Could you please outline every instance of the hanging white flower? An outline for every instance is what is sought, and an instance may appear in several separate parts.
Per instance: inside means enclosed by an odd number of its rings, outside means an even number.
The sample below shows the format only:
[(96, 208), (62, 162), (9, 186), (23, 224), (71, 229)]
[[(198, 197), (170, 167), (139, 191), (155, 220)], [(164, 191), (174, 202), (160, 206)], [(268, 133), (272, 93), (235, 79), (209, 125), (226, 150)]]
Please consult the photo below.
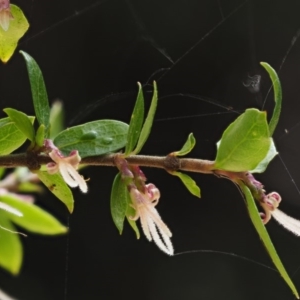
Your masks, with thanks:
[(77, 171), (81, 158), (77, 150), (74, 150), (70, 152), (69, 156), (64, 157), (58, 149), (54, 149), (48, 154), (54, 162), (48, 163), (47, 168), (49, 174), (53, 174), (59, 172), (62, 176), (66, 183), (71, 187), (75, 187), (79, 186), (80, 190), (85, 193), (87, 192), (88, 188), (85, 180)]
[(162, 220), (160, 216), (155, 207), (158, 202), (160, 197), (160, 193), (154, 184), (145, 185), (145, 193), (141, 193), (136, 187), (130, 189), (130, 194), (134, 207), (136, 211), (136, 215), (130, 218), (133, 220), (140, 218), (142, 228), (145, 235), (149, 241), (153, 240), (160, 249), (166, 253), (170, 255), (174, 255), (174, 250), (170, 238), (172, 234), (168, 227)]

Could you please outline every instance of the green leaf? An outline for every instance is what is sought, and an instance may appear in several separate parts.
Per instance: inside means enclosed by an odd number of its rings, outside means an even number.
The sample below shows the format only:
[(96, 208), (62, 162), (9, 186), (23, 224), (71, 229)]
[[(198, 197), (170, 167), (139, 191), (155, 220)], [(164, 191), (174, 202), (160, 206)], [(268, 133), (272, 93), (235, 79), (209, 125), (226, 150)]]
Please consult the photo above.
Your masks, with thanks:
[(35, 137), (35, 131), (32, 123), (27, 115), (22, 112), (19, 111), (11, 108), (5, 108), (7, 109), (3, 109), (3, 110), (15, 124), (18, 128), (30, 141), (34, 141)]
[(230, 124), (224, 132), (219, 145), (215, 162), (215, 168), (224, 170), (237, 172), (255, 169), (262, 160), (266, 157), (270, 147), (271, 140), (265, 112), (261, 112), (256, 109), (248, 109), (246, 112), (239, 116), (234, 122)]
[(133, 150), (133, 154), (138, 154), (141, 150), (148, 138), (151, 131), (152, 126), (157, 106), (158, 97), (157, 88), (156, 82), (154, 80), (153, 85), (154, 89), (153, 91), (153, 95), (150, 107), (145, 121), (142, 129), (140, 135), (137, 145), (134, 151)]
[(248, 210), (251, 220), (263, 243), (269, 255), (277, 269), (296, 297), (299, 299), (299, 296), (297, 290), (287, 272), (278, 255), (274, 246), (264, 225), (262, 221), (252, 195), (249, 189), (243, 182), (238, 182), (239, 185), (245, 197)]
[(35, 141), (38, 146), (41, 147), (42, 147), (44, 143), (45, 131), (45, 126), (42, 124), (41, 124), (38, 129), (36, 135)]
[(271, 161), (278, 153), (275, 146), (273, 139), (271, 139), (271, 142), (269, 150), (266, 156), (258, 165), (255, 169), (250, 171), (250, 173), (261, 173), (265, 171), (268, 165)]
[(23, 258), (23, 251), (21, 242), (19, 236), (14, 227), (11, 223), (1, 211), (0, 216), (0, 246), (1, 244), (0, 251), (0, 266), (15, 275), (19, 273), (21, 266)]
[(134, 231), (136, 235), (136, 238), (139, 239), (140, 237), (140, 233), (138, 228), (136, 224), (136, 221), (132, 220), (131, 217), (134, 217), (136, 213), (135, 209), (132, 206), (128, 205), (127, 206), (126, 217), (129, 224)]
[(62, 102), (57, 100), (52, 104), (50, 112), (50, 125), (51, 123), (50, 132), (50, 139), (54, 139), (64, 128), (64, 115), (63, 104)]
[(126, 186), (121, 177), (121, 173), (118, 173), (115, 178), (112, 187), (110, 203), (111, 212), (112, 218), (120, 234), (122, 234), (125, 216), (126, 214), (128, 204), (130, 200), (130, 196)]
[(10, 4), (10, 8), (13, 18), (9, 22), (9, 27), (6, 32), (0, 25), (0, 59), (5, 63), (10, 59), (14, 52), (17, 46), (19, 40), (25, 33), (29, 29), (29, 24), (21, 9), (17, 5)]
[(179, 177), (182, 182), (189, 191), (190, 193), (199, 198), (201, 197), (201, 194), (199, 186), (196, 183), (189, 175), (179, 172), (171, 172), (169, 173), (175, 176)]
[(270, 136), (272, 136), (275, 130), (278, 123), (281, 111), (282, 101), (282, 91), (280, 81), (278, 76), (275, 70), (268, 64), (264, 62), (259, 63), (264, 67), (267, 72), (268, 72), (272, 82), (274, 91), (274, 96), (275, 106), (274, 108), (272, 117), (270, 121), (269, 126)]
[(134, 109), (132, 113), (128, 131), (127, 142), (125, 150), (125, 155), (129, 155), (133, 150), (139, 138), (141, 131), (144, 119), (144, 99), (142, 87), (140, 83), (138, 81), (138, 85), (139, 89)]
[(122, 122), (114, 120), (100, 120), (87, 123), (77, 126), (69, 128), (57, 135), (54, 140), (54, 144), (66, 155), (73, 150), (78, 150), (81, 157), (100, 155), (115, 151), (125, 146), (127, 141), (128, 125)]
[(196, 140), (192, 133), (190, 133), (187, 140), (181, 149), (181, 150), (171, 153), (176, 156), (183, 156), (189, 153), (194, 147), (196, 143)]
[(37, 174), (39, 178), (50, 191), (51, 192), (60, 200), (65, 204), (68, 209), (70, 213), (72, 213), (74, 208), (74, 201), (72, 192), (59, 173), (54, 174), (50, 174), (46, 171), (42, 171), (40, 170), (35, 173)]
[[(5, 155), (9, 154), (19, 147), (25, 142), (26, 138), (26, 137), (18, 128), (15, 123), (9, 118), (2, 118), (4, 119), (0, 119), (0, 155)], [(30, 120), (33, 124), (34, 118), (34, 117), (29, 117)]]
[(50, 111), (47, 93), (42, 73), (38, 65), (34, 59), (30, 55), (23, 51), (20, 51), (24, 58), (26, 63), (30, 82), (33, 101), (36, 116), (38, 121), (41, 126), (42, 123), (45, 127), (46, 138), (48, 135), (50, 124)]
[(13, 222), (19, 226), (22, 227), (31, 232), (37, 233), (45, 235), (52, 235), (63, 234), (67, 232), (67, 228), (64, 226), (56, 219), (50, 214), (37, 206), (29, 202), (18, 197), (17, 194), (6, 194), (0, 196), (0, 201), (1, 201), (20, 211), (23, 215), (23, 217), (19, 217), (4, 211), (2, 213)]

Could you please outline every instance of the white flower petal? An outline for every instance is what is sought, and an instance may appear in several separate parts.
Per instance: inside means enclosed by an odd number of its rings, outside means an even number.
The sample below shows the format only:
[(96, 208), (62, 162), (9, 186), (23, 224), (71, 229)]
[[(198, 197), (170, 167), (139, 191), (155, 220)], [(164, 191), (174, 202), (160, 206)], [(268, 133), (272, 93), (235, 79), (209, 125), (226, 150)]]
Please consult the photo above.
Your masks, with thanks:
[(148, 221), (148, 224), (151, 235), (152, 236), (154, 241), (159, 248), (164, 252), (170, 255), (173, 255), (174, 251), (169, 237), (164, 233), (161, 234), (163, 238), (164, 242), (164, 244), (162, 240), (158, 233), (157, 227), (153, 220), (150, 218), (146, 221)]
[(59, 169), (62, 176), (66, 183), (71, 187), (76, 187), (78, 186), (78, 182), (69, 174), (68, 168), (68, 164), (62, 163), (62, 161), (59, 165)]
[(282, 225), (285, 228), (293, 233), (298, 236), (300, 236), (300, 221), (289, 216), (284, 213), (278, 209), (277, 209), (272, 212), (272, 215), (276, 221)]
[(146, 215), (146, 211), (143, 209), (141, 209), (137, 212), (139, 212), (140, 218), (142, 229), (146, 237), (149, 241), (152, 241), (152, 237), (149, 230), (148, 223), (148, 216)]
[(171, 232), (165, 223), (162, 220), (158, 212), (154, 207), (151, 206), (146, 208), (149, 210), (149, 216), (150, 214), (154, 222), (160, 230), (161, 231), (162, 231), (169, 237), (173, 236)]
[(68, 164), (67, 166), (67, 170), (71, 177), (78, 183), (80, 190), (84, 193), (86, 193), (88, 189), (87, 184), (83, 177), (74, 169), (74, 167)]
[[(159, 227), (157, 227), (162, 237), (164, 243), (169, 252), (168, 254), (171, 255), (175, 254), (174, 253), (174, 249), (170, 238), (172, 235), (170, 231), (166, 225), (164, 224), (167, 229), (167, 232), (163, 230), (162, 229), (162, 228), (158, 226)], [(168, 234), (170, 233), (171, 235)]]

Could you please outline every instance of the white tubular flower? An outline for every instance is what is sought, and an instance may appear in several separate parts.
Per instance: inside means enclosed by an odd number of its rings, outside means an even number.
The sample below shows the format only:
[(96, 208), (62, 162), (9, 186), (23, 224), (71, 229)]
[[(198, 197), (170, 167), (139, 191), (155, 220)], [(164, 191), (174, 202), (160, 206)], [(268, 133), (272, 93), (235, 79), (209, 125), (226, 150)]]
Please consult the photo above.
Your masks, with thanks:
[(130, 189), (130, 193), (133, 205), (136, 211), (136, 215), (130, 219), (134, 220), (140, 219), (142, 228), (145, 235), (150, 242), (152, 239), (161, 250), (169, 255), (174, 255), (174, 250), (170, 238), (172, 234), (169, 229), (163, 221), (155, 208), (158, 202), (160, 195), (159, 190), (153, 184), (149, 184), (145, 186), (145, 193), (141, 193), (136, 187)]
[(64, 157), (58, 149), (54, 149), (48, 154), (54, 162), (48, 163), (47, 166), (48, 173), (51, 174), (57, 173), (59, 171), (66, 183), (71, 187), (75, 187), (79, 186), (80, 190), (85, 193), (87, 192), (88, 188), (85, 180), (77, 171), (78, 166), (81, 160), (77, 150), (74, 150), (70, 152), (69, 156)]
[(0, 0), (0, 25), (4, 31), (7, 31), (9, 28), (9, 23), (13, 18), (13, 17), (10, 11), (10, 1), (8, 0)]

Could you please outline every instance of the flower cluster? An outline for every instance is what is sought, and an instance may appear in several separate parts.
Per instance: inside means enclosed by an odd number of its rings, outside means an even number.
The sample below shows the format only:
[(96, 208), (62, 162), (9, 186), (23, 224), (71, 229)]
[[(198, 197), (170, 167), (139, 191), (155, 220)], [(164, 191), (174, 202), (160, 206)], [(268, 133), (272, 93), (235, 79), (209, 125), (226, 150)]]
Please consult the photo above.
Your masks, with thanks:
[(132, 203), (130, 205), (134, 208), (136, 212), (134, 216), (129, 216), (129, 218), (135, 221), (140, 219), (142, 229), (146, 237), (149, 241), (153, 240), (162, 251), (170, 255), (174, 254), (173, 246), (170, 239), (172, 234), (168, 227), (162, 220), (158, 212), (155, 208), (159, 201), (160, 195), (159, 189), (153, 184), (145, 184), (147, 179), (141, 169), (136, 165), (129, 166), (126, 160), (120, 156), (116, 156), (115, 163), (121, 174), (123, 181), (127, 186)]

